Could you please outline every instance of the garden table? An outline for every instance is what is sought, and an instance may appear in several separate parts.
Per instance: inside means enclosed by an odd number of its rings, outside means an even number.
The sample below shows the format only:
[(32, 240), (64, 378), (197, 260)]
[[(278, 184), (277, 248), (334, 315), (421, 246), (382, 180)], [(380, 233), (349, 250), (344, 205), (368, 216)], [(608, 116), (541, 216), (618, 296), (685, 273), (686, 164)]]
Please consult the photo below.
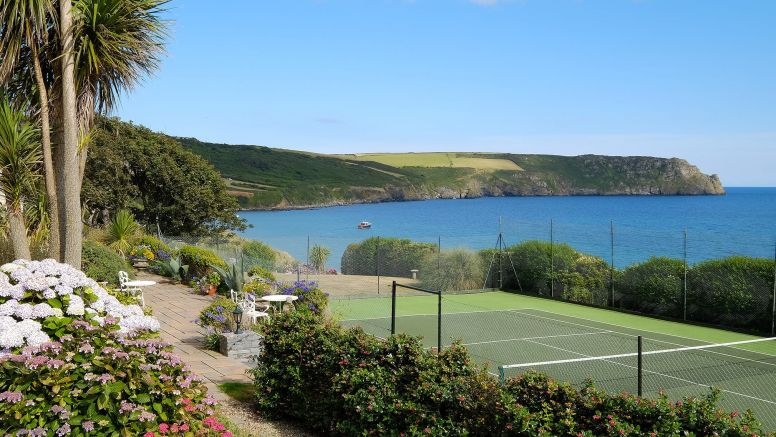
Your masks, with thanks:
[(260, 298), (261, 300), (273, 303), (278, 305), (278, 310), (282, 311), (284, 303), (290, 298), (291, 301), (296, 301), (298, 298), (298, 296), (288, 295), (267, 295)]
[(148, 280), (134, 280), (132, 281), (127, 281), (125, 284), (126, 287), (141, 287), (152, 286), (158, 284), (154, 281)]

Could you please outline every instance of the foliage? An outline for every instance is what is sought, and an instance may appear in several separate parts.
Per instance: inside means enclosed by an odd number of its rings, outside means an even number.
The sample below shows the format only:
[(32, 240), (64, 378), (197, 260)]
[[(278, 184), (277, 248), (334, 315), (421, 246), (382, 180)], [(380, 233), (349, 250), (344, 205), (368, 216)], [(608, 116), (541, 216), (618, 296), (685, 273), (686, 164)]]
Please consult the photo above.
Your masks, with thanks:
[(116, 119), (97, 118), (97, 128), (92, 132), (90, 152), (87, 162), (82, 192), (85, 208), (92, 212), (93, 226), (105, 220), (100, 211), (114, 212), (121, 209), (129, 209), (146, 228), (156, 230), (157, 222), (162, 232), (171, 235), (203, 235), (219, 233), (224, 230), (245, 229), (244, 221), (236, 216), (237, 202), (228, 194), (219, 174), (205, 160), (182, 148), (175, 139)]
[(169, 277), (174, 282), (180, 282), (187, 276), (189, 269), (189, 265), (183, 264), (183, 260), (181, 256), (175, 256), (164, 259), (158, 259), (153, 262), (153, 266), (156, 272), (163, 276)]
[(216, 351), (216, 352), (220, 351), (220, 341), (221, 335), (213, 330), (208, 330), (204, 337), (203, 341), (203, 345), (207, 350)]
[(401, 335), (382, 340), (366, 334), (359, 328), (346, 329), (331, 320), (299, 312), (278, 315), (261, 327), (266, 342), (263, 358), (251, 372), (255, 382), (257, 406), (266, 415), (289, 415), (319, 432), (340, 435), (621, 435), (678, 435), (685, 431), (699, 435), (750, 435), (758, 431), (757, 423), (747, 414), (742, 418), (719, 411), (715, 405), (718, 398), (712, 391), (709, 397), (673, 403), (662, 397), (656, 400), (644, 400), (626, 394), (610, 395), (589, 387), (580, 391), (539, 374), (530, 372), (503, 385), (475, 364), (464, 347), (454, 344), (438, 354), (424, 349), (418, 339)]
[(330, 249), (316, 244), (310, 248), (310, 261), (312, 265), (316, 272), (321, 272), (325, 269), (325, 265), (331, 253)]
[(323, 314), (328, 306), (328, 294), (322, 291), (318, 286), (317, 282), (301, 280), (290, 284), (281, 285), (280, 290), (281, 294), (297, 296), (298, 298), (295, 302), (295, 307), (297, 311), (306, 312), (310, 312), (316, 314)]
[(682, 300), (685, 265), (682, 260), (660, 257), (653, 257), (643, 263), (632, 265), (624, 270), (616, 287), (620, 297), (620, 305), (626, 309), (665, 316), (682, 317)]
[(242, 243), (242, 258), (245, 265), (253, 267), (254, 266), (265, 268), (273, 268), (278, 257), (275, 250), (268, 245), (260, 241), (252, 240)]
[(123, 256), (126, 256), (132, 247), (131, 241), (133, 241), (140, 229), (134, 217), (129, 211), (123, 209), (118, 211), (108, 224), (106, 234), (108, 247), (116, 251)]
[(466, 249), (455, 249), (440, 252), (442, 256), (428, 255), (424, 261), (419, 273), (422, 286), (432, 290), (452, 291), (482, 289), (484, 282), (484, 270), (482, 258), (476, 253)]
[(204, 277), (208, 285), (217, 286), (221, 283), (222, 279), (220, 275), (216, 272), (212, 272), (210, 273)]
[(226, 267), (222, 267), (218, 265), (212, 265), (211, 268), (220, 275), (221, 278), (227, 289), (237, 292), (243, 292), (244, 274), (239, 263), (235, 263)]
[(143, 234), (135, 239), (132, 243), (136, 246), (142, 246), (150, 248), (155, 254), (162, 252), (168, 254), (172, 253), (172, 248), (161, 240), (151, 235)]
[(183, 262), (189, 266), (189, 274), (193, 277), (201, 277), (207, 275), (212, 269), (212, 265), (224, 269), (228, 267), (227, 263), (214, 252), (206, 248), (188, 245), (184, 245), (178, 249), (178, 254), (181, 258)]
[(341, 268), (343, 274), (352, 275), (376, 275), (378, 271), (383, 276), (411, 277), (411, 270), (420, 268), (425, 258), (430, 254), (437, 253), (437, 244), (413, 242), (407, 239), (371, 237), (359, 243), (350, 244), (342, 255)]
[(185, 367), (182, 361), (170, 353), (169, 345), (157, 340), (132, 340), (115, 334), (116, 325), (95, 326), (85, 321), (74, 321), (64, 325), (60, 341), (26, 348), (24, 354), (0, 356), (0, 366), (4, 376), (0, 381), (0, 431), (4, 434), (17, 433), (18, 429), (47, 433), (85, 435), (91, 431), (100, 435), (140, 435), (161, 430), (163, 423), (165, 428), (186, 428), (193, 432), (203, 430), (215, 432), (224, 428), (213, 419), (215, 401), (206, 397), (207, 390), (202, 382)]
[(228, 298), (220, 296), (200, 312), (197, 322), (200, 326), (211, 329), (217, 334), (231, 330), (234, 324), (234, 320), (231, 312), (236, 308), (236, 303)]
[(765, 332), (770, 329), (770, 299), (773, 291), (774, 269), (774, 260), (739, 256), (734, 256), (722, 259), (705, 261), (693, 266), (688, 273), (688, 318), (693, 320), (741, 328), (757, 329)]
[[(505, 257), (502, 261), (504, 265), (504, 287), (508, 289), (521, 290), (549, 296), (552, 281), (557, 281), (561, 272), (571, 272), (579, 253), (569, 245), (556, 243), (552, 245), (548, 242), (531, 240), (507, 248), (511, 259)], [(517, 273), (516, 278), (512, 267), (512, 262)]]
[(255, 265), (249, 269), (248, 274), (249, 277), (254, 278), (262, 279), (266, 281), (275, 281), (276, 279), (272, 272), (258, 265)]
[(93, 240), (84, 240), (82, 248), (82, 267), (85, 274), (89, 277), (101, 282), (106, 282), (114, 286), (118, 286), (118, 271), (125, 271), (131, 274), (133, 270), (129, 265), (124, 258), (106, 246)]

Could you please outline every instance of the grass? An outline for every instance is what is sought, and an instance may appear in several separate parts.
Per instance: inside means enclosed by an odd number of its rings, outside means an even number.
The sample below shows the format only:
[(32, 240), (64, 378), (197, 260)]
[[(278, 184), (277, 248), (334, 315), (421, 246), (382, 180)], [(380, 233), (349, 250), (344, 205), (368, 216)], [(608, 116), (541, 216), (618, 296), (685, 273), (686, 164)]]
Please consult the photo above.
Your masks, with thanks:
[(522, 169), (513, 161), (501, 158), (497, 155), (486, 154), (437, 152), (435, 153), (388, 153), (337, 155), (343, 159), (372, 162), (376, 162), (396, 167), (436, 167), (469, 168), (481, 170), (504, 170), (521, 171)]
[(232, 398), (240, 402), (249, 403), (249, 404), (254, 402), (256, 398), (255, 386), (250, 383), (229, 382), (219, 385), (219, 389)]

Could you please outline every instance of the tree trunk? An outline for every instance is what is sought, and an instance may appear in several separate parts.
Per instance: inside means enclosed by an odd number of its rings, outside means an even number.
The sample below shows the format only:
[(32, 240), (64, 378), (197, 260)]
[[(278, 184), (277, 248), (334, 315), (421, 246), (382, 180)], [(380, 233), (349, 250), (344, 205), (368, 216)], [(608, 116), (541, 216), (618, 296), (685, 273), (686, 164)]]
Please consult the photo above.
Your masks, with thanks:
[(10, 202), (6, 202), (9, 233), (11, 240), (15, 259), (24, 259), (29, 260), (31, 257), (26, 226), (25, 227), (23, 212), (12, 207)]
[(47, 88), (44, 80), (38, 52), (37, 45), (31, 44), (33, 55), (34, 73), (38, 88), (40, 104), (41, 138), (45, 180), (45, 185), (47, 208), (50, 222), (48, 244), (48, 256), (58, 261), (61, 261), (60, 244), (59, 210), (58, 206), (56, 178), (54, 172), (52, 153), (49, 102)]
[(72, 22), (71, 0), (62, 0), (60, 4), (60, 27), (62, 47), (61, 65), (62, 69), (61, 83), (62, 91), (62, 116), (63, 138), (62, 148), (63, 158), (62, 166), (63, 178), (63, 186), (58, 188), (63, 192), (65, 228), (64, 241), (64, 262), (80, 269), (81, 264), (82, 230), (79, 173), (77, 103), (75, 85), (75, 71), (73, 46), (74, 42)]

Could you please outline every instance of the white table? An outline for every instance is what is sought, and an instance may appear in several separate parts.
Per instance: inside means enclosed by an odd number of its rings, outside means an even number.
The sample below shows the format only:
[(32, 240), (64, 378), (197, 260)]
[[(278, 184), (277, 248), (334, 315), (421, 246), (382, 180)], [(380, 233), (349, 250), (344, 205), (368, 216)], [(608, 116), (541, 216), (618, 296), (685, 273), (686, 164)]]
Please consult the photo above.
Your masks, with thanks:
[(127, 287), (141, 287), (152, 286), (158, 284), (154, 281), (148, 280), (132, 280), (134, 281), (129, 281), (124, 284)]
[(290, 301), (296, 301), (298, 298), (298, 296), (290, 295), (267, 295), (260, 298), (261, 300), (273, 303), (278, 305), (279, 310), (282, 311), (283, 305), (286, 302), (290, 299)]

